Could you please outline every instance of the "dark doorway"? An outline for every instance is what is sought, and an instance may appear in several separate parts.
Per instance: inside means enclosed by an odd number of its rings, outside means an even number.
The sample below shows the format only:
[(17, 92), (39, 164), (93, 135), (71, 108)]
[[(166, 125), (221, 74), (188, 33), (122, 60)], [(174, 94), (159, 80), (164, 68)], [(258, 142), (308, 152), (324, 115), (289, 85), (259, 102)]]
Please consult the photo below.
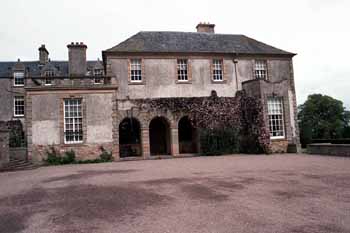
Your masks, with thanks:
[(141, 138), (140, 136), (141, 132), (140, 124), (138, 120), (134, 118), (126, 118), (120, 123), (119, 128), (119, 140), (120, 156), (121, 158), (128, 157), (140, 156), (142, 155), (141, 144)]
[(198, 142), (197, 137), (197, 133), (190, 120), (187, 116), (181, 118), (178, 124), (179, 140), (179, 153), (196, 153), (198, 152), (197, 147)]
[(170, 127), (168, 122), (165, 118), (161, 117), (155, 117), (150, 123), (149, 136), (150, 134), (150, 149), (151, 155), (170, 155)]

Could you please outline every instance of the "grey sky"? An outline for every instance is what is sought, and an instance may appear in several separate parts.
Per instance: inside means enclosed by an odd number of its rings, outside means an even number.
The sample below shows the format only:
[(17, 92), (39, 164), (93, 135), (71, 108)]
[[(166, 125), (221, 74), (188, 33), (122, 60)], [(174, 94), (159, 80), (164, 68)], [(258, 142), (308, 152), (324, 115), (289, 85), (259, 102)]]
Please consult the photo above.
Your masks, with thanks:
[(67, 60), (67, 50), (66, 45), (72, 41), (84, 41), (88, 46), (88, 59), (95, 59), (101, 56), (101, 51), (115, 45), (141, 30), (194, 31), (197, 23), (202, 21), (216, 23), (216, 33), (243, 34), (282, 49), (299, 54), (294, 59), (294, 65), (298, 103), (304, 102), (308, 94), (317, 93), (327, 94), (343, 101), (348, 109), (350, 105), (350, 74), (348, 53), (350, 55), (350, 32), (349, 28), (350, 18), (350, 1), (342, 0), (293, 0), (288, 1), (274, 0), (247, 0), (243, 1), (211, 0), (192, 1), (188, 0), (147, 0), (143, 1), (135, 0), (124, 1), (114, 0), (103, 0), (97, 1), (82, 0), (1, 0), (0, 31), (0, 61), (6, 61), (21, 58), (21, 60), (38, 60), (37, 48), (42, 44), (46, 44), (52, 60)]

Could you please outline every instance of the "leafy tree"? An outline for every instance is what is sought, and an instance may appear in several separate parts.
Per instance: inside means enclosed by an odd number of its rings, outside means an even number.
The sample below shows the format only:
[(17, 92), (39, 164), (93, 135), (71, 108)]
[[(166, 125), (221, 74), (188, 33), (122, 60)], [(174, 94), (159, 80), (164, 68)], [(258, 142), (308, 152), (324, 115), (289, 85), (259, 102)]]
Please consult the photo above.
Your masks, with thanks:
[(333, 98), (329, 96), (318, 94), (312, 94), (314, 95), (309, 95), (307, 101), (303, 104), (298, 107), (298, 116), (300, 131), (301, 140), (302, 144), (310, 143), (311, 139), (331, 139), (340, 138), (344, 136), (348, 131), (347, 127), (349, 127), (350, 112), (345, 110), (342, 102)]

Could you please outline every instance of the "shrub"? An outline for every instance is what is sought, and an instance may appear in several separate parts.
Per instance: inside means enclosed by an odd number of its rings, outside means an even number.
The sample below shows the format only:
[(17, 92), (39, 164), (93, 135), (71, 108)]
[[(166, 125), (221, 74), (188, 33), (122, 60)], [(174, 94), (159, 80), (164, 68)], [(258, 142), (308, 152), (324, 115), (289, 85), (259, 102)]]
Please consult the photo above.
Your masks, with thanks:
[(230, 128), (225, 129), (200, 129), (200, 145), (201, 143), (200, 153), (203, 155), (217, 155), (237, 153), (239, 151), (238, 130)]
[(61, 159), (61, 164), (71, 164), (76, 162), (76, 159), (75, 152), (72, 150), (68, 151), (67, 150), (64, 154), (64, 155)]
[(107, 152), (109, 151), (105, 150), (103, 146), (101, 146), (100, 149), (101, 150), (100, 159), (103, 162), (108, 162), (113, 161), (112, 152)]
[(50, 165), (57, 165), (61, 164), (61, 156), (59, 152), (53, 147), (53, 146), (49, 148), (51, 149), (46, 151), (47, 157), (46, 161), (45, 159), (44, 161), (48, 163)]
[(63, 156), (62, 156), (53, 146), (49, 148), (51, 149), (46, 151), (47, 155), (47, 159), (45, 160), (44, 160), (47, 164), (52, 165), (56, 165), (71, 164), (76, 162), (75, 153), (73, 150), (67, 151), (65, 152)]

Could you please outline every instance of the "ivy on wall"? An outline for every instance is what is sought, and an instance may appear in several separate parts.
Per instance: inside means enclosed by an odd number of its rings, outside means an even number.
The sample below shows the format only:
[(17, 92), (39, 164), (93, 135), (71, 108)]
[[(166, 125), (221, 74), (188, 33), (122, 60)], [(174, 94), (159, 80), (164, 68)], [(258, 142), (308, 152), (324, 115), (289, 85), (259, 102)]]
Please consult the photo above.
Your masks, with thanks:
[(135, 104), (144, 110), (149, 111), (159, 111), (164, 112), (169, 111), (173, 114), (181, 115), (185, 114), (190, 118), (192, 125), (196, 128), (204, 130), (207, 135), (217, 135), (217, 132), (221, 130), (226, 133), (228, 130), (232, 132), (238, 132), (237, 141), (238, 151), (242, 153), (269, 153), (269, 148), (270, 140), (266, 125), (264, 120), (262, 103), (259, 99), (249, 96), (243, 91), (239, 91), (235, 97), (218, 97), (215, 91), (208, 97), (173, 98), (140, 99), (134, 100)]

